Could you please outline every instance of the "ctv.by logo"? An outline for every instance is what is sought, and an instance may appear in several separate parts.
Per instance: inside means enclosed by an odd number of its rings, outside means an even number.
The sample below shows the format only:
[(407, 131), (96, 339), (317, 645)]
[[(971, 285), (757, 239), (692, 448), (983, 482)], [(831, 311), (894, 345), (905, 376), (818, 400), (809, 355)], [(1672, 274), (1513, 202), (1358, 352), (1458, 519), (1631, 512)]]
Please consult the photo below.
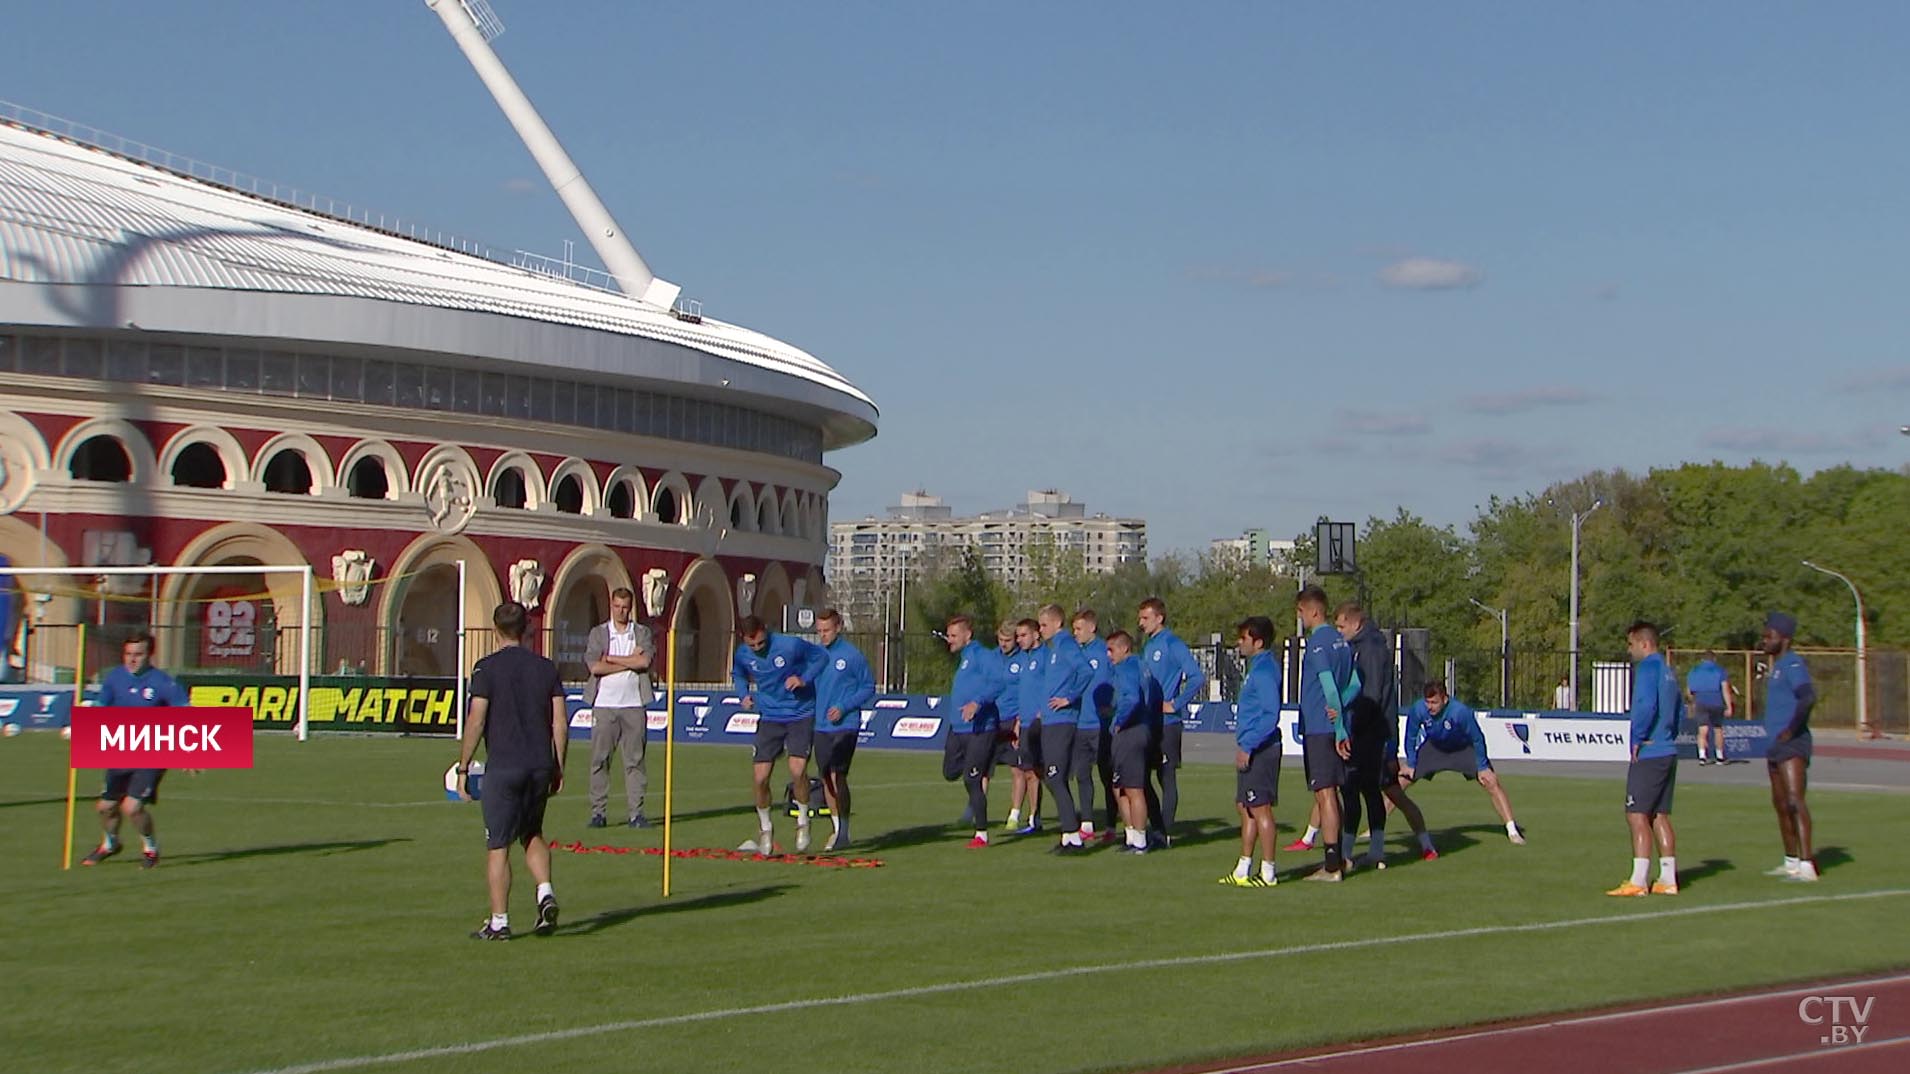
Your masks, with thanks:
[(1874, 995), (1860, 1000), (1852, 996), (1813, 996), (1802, 998), (1798, 1005), (1798, 1016), (1804, 1024), (1825, 1027), (1819, 1044), (1835, 1046), (1861, 1044), (1868, 1027), (1868, 1019), (1875, 999)]

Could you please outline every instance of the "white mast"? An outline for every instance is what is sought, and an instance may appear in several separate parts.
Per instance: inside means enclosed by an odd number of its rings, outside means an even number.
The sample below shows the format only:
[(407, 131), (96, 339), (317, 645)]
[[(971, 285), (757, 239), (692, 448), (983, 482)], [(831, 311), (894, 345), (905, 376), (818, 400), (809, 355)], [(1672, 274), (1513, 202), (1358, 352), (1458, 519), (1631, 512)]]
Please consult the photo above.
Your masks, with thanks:
[(426, 6), (436, 12), (517, 133), (625, 295), (650, 305), (670, 310), (681, 288), (655, 277), (489, 45), (504, 28), (485, 0), (425, 0)]

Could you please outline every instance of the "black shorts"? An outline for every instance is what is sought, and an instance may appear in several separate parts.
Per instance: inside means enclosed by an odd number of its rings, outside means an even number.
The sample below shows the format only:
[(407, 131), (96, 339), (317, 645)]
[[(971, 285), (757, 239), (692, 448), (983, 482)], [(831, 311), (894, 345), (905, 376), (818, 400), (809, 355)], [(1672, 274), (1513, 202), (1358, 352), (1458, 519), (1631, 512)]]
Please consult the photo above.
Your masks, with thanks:
[(1382, 788), (1399, 785), (1402, 778), (1400, 757), (1397, 752), (1397, 742), (1387, 742), (1382, 767), (1381, 784)]
[(1030, 722), (1023, 719), (1019, 738), (1012, 750), (1012, 757), (1008, 763), (1017, 769), (1030, 770), (1039, 770), (1041, 753), (1040, 746), (1041, 722), (1037, 720)]
[(753, 741), (754, 751), (753, 758), (756, 763), (774, 762), (785, 751), (791, 758), (807, 758), (811, 752), (814, 733), (813, 717), (787, 721), (773, 721), (759, 717)]
[(978, 732), (948, 734), (945, 744), (943, 774), (946, 780), (985, 778), (992, 772), (995, 752), (995, 735), (993, 729)]
[(1044, 780), (1064, 780), (1073, 774), (1073, 747), (1077, 729), (1074, 724), (1054, 724), (1042, 726), (1040, 740), (1040, 770)]
[(1002, 766), (1014, 766), (1018, 756), (1017, 740), (1010, 725), (1001, 725), (995, 732), (996, 739), (992, 764)]
[(1806, 732), (1781, 742), (1774, 737), (1768, 742), (1766, 751), (1767, 767), (1774, 769), (1789, 759), (1802, 758), (1808, 768), (1813, 751), (1811, 734)]
[(1385, 772), (1385, 744), (1384, 740), (1365, 739), (1355, 736), (1349, 740), (1351, 749), (1350, 756), (1347, 760), (1344, 787), (1374, 789), (1381, 787)]
[(494, 851), (541, 835), (553, 774), (551, 769), (507, 769), (489, 768), (484, 773), (480, 803), (486, 831), (487, 847)]
[[(1462, 775), (1468, 780), (1477, 780), (1481, 770), (1474, 750), (1470, 744), (1457, 750), (1448, 751), (1430, 743), (1423, 743), (1419, 752), (1419, 762), (1415, 767), (1415, 780), (1428, 780), (1440, 772), (1454, 772)], [(1489, 760), (1483, 769), (1490, 770)]]
[(1700, 725), (1716, 728), (1721, 727), (1724, 716), (1723, 708), (1710, 706), (1699, 702), (1692, 707), (1693, 719)]
[(1342, 786), (1346, 780), (1346, 764), (1337, 752), (1335, 736), (1330, 733), (1310, 733), (1303, 735), (1303, 761), (1309, 789), (1315, 792)]
[(1106, 758), (1107, 754), (1103, 744), (1107, 741), (1107, 732), (1105, 726), (1083, 730), (1077, 724), (1073, 748), (1073, 770), (1077, 778), (1091, 771)]
[(1632, 761), (1628, 769), (1626, 785), (1626, 813), (1667, 815), (1671, 814), (1676, 772), (1676, 757), (1658, 757)]
[(106, 769), (100, 800), (117, 802), (126, 798), (132, 798), (148, 805), (157, 803), (159, 785), (165, 774), (166, 769)]
[(1151, 757), (1154, 751), (1152, 729), (1144, 724), (1121, 729), (1114, 734), (1111, 748), (1112, 782), (1118, 787), (1126, 789), (1139, 789), (1145, 786)]
[(1183, 748), (1183, 724), (1177, 721), (1161, 725), (1159, 738), (1160, 752), (1159, 762), (1160, 767), (1177, 769), (1182, 766)]
[(859, 739), (859, 729), (852, 726), (850, 730), (817, 732), (813, 737), (814, 763), (818, 772), (831, 772), (846, 775), (849, 771)]
[(1236, 803), (1249, 808), (1270, 807), (1277, 804), (1282, 745), (1277, 736), (1249, 754), (1247, 769), (1236, 771)]

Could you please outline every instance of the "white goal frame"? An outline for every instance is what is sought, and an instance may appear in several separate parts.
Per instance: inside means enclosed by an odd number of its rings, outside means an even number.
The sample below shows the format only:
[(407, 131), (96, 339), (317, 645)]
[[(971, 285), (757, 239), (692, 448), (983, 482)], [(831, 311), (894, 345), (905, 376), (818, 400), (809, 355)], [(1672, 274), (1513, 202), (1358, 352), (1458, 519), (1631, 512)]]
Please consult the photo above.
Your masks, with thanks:
[(308, 712), (312, 639), (314, 572), (311, 565), (259, 565), (221, 564), (201, 566), (142, 566), (30, 567), (8, 566), (0, 569), (0, 575), (27, 576), (142, 576), (253, 574), (296, 574), (301, 580), (301, 604), (298, 678), (299, 684), (296, 731), (296, 739), (302, 742), (308, 740)]

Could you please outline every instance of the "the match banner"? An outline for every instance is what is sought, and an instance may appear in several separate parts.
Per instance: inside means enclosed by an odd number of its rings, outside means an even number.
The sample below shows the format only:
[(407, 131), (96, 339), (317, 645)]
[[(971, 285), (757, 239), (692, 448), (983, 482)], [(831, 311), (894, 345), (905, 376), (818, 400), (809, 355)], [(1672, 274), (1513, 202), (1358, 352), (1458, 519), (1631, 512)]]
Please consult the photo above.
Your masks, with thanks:
[(253, 764), (253, 715), (250, 709), (235, 707), (81, 707), (72, 711), (71, 766), (90, 769), (251, 768)]

